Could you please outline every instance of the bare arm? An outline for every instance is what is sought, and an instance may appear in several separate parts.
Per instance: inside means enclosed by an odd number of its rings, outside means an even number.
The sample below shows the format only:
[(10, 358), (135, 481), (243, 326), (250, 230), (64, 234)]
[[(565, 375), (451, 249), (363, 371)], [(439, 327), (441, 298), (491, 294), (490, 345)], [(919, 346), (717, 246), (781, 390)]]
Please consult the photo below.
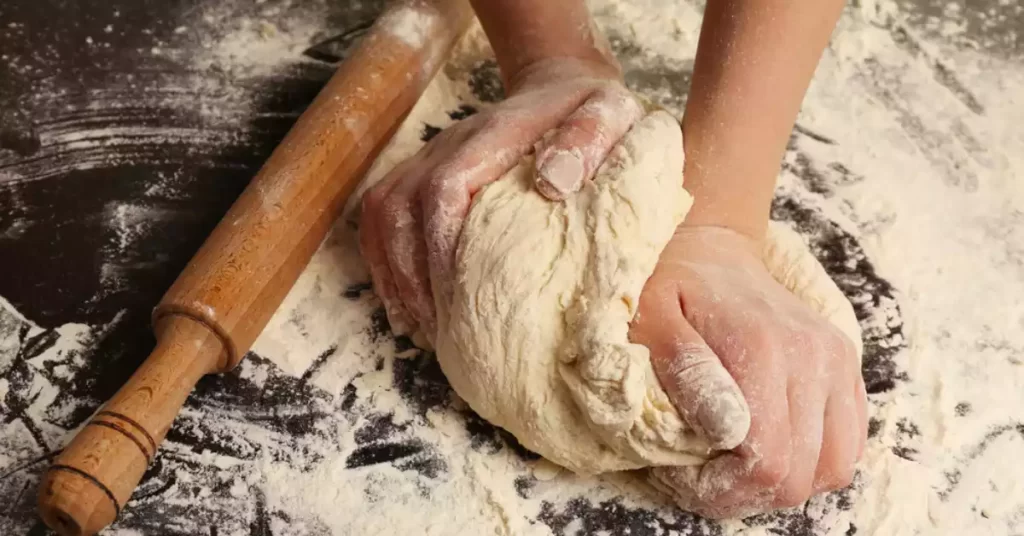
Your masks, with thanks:
[[(764, 268), (761, 252), (775, 180), (786, 143), (815, 67), (842, 8), (842, 0), (708, 0), (684, 122), (686, 160), (685, 186), (696, 197), (694, 206), (661, 257), (659, 265), (645, 287), (630, 338), (649, 347), (655, 372), (683, 415), (705, 427), (705, 416), (728, 438), (746, 435), (738, 447), (719, 454), (699, 468), (662, 467), (652, 470), (653, 478), (671, 490), (673, 497), (682, 508), (710, 517), (738, 517), (802, 504), (810, 495), (849, 486), (868, 434), (866, 396), (854, 342), (778, 284)], [(741, 391), (750, 415), (749, 422), (731, 416), (743, 413), (728, 398), (714, 393), (732, 391), (723, 383), (708, 382), (701, 369), (723, 365)]]
[(606, 64), (611, 68), (610, 72), (617, 72), (617, 64), (608, 50), (603, 37), (594, 27), (585, 3), (581, 0), (552, 1), (548, 0), (471, 0), (472, 5), (489, 39), (507, 86), (525, 68), (551, 58), (575, 58), (597, 64)]
[(687, 218), (687, 225), (711, 225), (728, 227), (759, 240), (764, 234), (776, 177), (789, 135), (815, 67), (842, 10), (844, 0), (709, 0), (705, 12), (692, 83), (683, 123), (686, 155), (686, 187), (695, 197), (696, 203)]

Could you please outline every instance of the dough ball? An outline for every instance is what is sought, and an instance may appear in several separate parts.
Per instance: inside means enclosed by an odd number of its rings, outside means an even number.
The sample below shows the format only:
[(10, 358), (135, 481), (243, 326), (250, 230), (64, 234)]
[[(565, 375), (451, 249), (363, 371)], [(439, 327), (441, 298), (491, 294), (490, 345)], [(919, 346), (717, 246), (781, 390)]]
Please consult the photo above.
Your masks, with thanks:
[(653, 271), (659, 255), (690, 207), (691, 199), (682, 186), (682, 134), (677, 121), (667, 113), (655, 112), (637, 123), (603, 165), (594, 180), (565, 202), (550, 202), (533, 190), (532, 160), (528, 159), (476, 195), (461, 235), (457, 252), (455, 292), (451, 304), (439, 304), (438, 360), (454, 388), (479, 415), (512, 433), (528, 448), (577, 473), (593, 473), (668, 464), (694, 464), (707, 457), (708, 447), (687, 428), (657, 383), (646, 347), (628, 342), (627, 332), (645, 282)]
[[(474, 199), (458, 243), (454, 289), (450, 304), (437, 297), (439, 329), (436, 341), (437, 358), (454, 389), (479, 415), (514, 434), (525, 447), (574, 472), (588, 474), (653, 466), (701, 464), (712, 454), (707, 444), (685, 424), (656, 379), (646, 346), (630, 343), (627, 335), (643, 286), (653, 272), (659, 256), (693, 201), (682, 185), (683, 151), (681, 127), (671, 115), (657, 110), (639, 121), (615, 148), (592, 182), (565, 202), (551, 202), (534, 191), (532, 159), (527, 158), (505, 176), (481, 190)], [(787, 238), (781, 242), (770, 240), (766, 252), (773, 276), (839, 324), (847, 333), (858, 328), (850, 306), (796, 234), (773, 224), (771, 234)]]

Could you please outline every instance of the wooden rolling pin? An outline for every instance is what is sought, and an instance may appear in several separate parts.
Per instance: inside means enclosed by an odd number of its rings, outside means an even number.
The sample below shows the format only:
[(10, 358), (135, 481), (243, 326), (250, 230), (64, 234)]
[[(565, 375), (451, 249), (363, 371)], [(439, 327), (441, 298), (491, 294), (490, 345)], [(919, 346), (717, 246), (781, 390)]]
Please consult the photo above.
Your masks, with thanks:
[(113, 522), (130, 497), (189, 393), (204, 374), (227, 371), (236, 366), (282, 301), (340, 213), (354, 188), (421, 94), (471, 20), (472, 13), (465, 0), (403, 0), (388, 8), (304, 113), (156, 307), (152, 317), (158, 345), (133, 376), (72, 440), (44, 475), (38, 497), (41, 516), (47, 525), (62, 535), (91, 535)]

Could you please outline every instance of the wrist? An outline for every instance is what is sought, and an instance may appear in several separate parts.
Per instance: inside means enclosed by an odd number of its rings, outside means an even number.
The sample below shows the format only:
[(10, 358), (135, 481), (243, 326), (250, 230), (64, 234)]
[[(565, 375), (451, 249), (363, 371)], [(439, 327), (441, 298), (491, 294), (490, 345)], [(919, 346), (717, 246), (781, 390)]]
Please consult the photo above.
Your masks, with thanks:
[(693, 195), (694, 204), (685, 221), (687, 225), (727, 227), (759, 241), (763, 239), (766, 229), (783, 147), (776, 149), (773, 136), (734, 126), (739, 120), (724, 113), (709, 113), (706, 107), (696, 107), (691, 101), (683, 120), (685, 162), (684, 169), (684, 187)]
[(514, 87), (515, 81), (523, 78), (523, 73), (533, 66), (554, 58), (573, 58), (580, 61), (611, 68), (618, 75), (619, 69), (606, 39), (594, 23), (584, 0), (470, 0), (493, 49), (507, 90)]
[(677, 227), (673, 239), (675, 243), (674, 250), (685, 256), (696, 255), (695, 258), (705, 256), (709, 250), (709, 245), (713, 245), (720, 254), (723, 249), (741, 255), (736, 258), (754, 258), (760, 262), (763, 245), (763, 238), (755, 238), (745, 233), (729, 227), (714, 225), (702, 225), (684, 222)]
[(612, 80), (621, 81), (621, 72), (618, 63), (612, 58), (588, 55), (578, 56), (548, 56), (540, 58), (530, 63), (521, 65), (515, 70), (504, 76), (507, 95), (513, 95), (525, 88), (565, 80)]
[(731, 230), (758, 243), (763, 241), (767, 228), (770, 206), (745, 197), (742, 193), (729, 197), (720, 192), (713, 192), (718, 195), (708, 195), (699, 188), (689, 189), (694, 198), (693, 206), (680, 228), (696, 228), (713, 227)]

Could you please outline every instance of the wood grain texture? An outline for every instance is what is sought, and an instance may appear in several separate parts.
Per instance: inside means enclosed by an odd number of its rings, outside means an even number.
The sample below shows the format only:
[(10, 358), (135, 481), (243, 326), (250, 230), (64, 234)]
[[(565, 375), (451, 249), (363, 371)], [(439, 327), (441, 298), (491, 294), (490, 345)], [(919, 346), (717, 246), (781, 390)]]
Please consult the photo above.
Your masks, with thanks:
[(127, 502), (189, 393), (203, 374), (232, 370), (255, 340), (312, 256), (370, 164), (392, 135), (468, 25), (472, 13), (464, 0), (408, 0), (395, 4), (380, 19), (305, 112), (155, 308), (152, 318), (158, 342), (155, 350), (131, 378), (67, 446), (44, 477), (39, 494), (40, 513), (46, 523), (60, 534), (93, 534), (111, 522)]

